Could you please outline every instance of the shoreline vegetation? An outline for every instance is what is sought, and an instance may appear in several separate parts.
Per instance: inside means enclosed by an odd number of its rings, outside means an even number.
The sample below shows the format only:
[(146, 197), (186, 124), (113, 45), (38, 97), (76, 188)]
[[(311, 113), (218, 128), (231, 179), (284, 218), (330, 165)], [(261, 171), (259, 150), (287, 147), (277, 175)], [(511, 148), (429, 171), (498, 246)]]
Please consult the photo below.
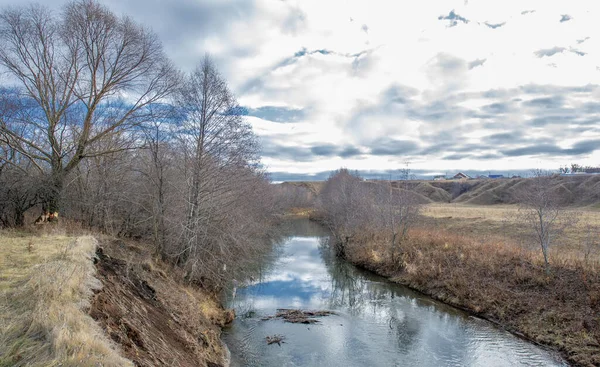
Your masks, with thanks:
[[(310, 219), (325, 225), (332, 230), (337, 254), (355, 265), (383, 276), (433, 298), (487, 320), (525, 339), (559, 352), (569, 363), (579, 366), (600, 366), (600, 273), (597, 231), (588, 233), (590, 227), (580, 222), (567, 229), (548, 251), (549, 266), (535, 241), (528, 234), (528, 228), (519, 215), (520, 207), (508, 206), (494, 208), (489, 206), (472, 208), (458, 204), (421, 205), (410, 201), (406, 192), (380, 191), (390, 185), (383, 181), (378, 188), (341, 169), (329, 179), (318, 193), (317, 202), (312, 212), (297, 209)], [(592, 210), (581, 214), (572, 207), (566, 217), (577, 216), (600, 223), (600, 213)], [(389, 226), (391, 222), (396, 228), (403, 221), (411, 221), (403, 233)], [(409, 219), (410, 205), (419, 205), (421, 209)], [(489, 211), (484, 219), (480, 214), (483, 210)], [(590, 244), (585, 242), (587, 238), (594, 238)], [(397, 208), (386, 212), (385, 207)], [(373, 202), (367, 204), (359, 197)]]

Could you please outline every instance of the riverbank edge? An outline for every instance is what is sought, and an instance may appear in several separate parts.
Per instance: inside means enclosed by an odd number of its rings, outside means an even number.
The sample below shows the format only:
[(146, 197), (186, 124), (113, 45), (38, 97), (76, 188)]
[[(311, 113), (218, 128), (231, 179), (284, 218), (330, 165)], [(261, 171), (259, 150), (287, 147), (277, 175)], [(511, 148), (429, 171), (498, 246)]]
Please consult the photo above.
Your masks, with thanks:
[(509, 333), (523, 340), (535, 345), (568, 361), (567, 355), (556, 347), (538, 342), (515, 328), (513, 328), (490, 316), (476, 311), (461, 304), (453, 302), (442, 296), (438, 293), (436, 293), (427, 288), (416, 286), (410, 282), (397, 278), (398, 274), (394, 275), (389, 275), (384, 271), (378, 270), (374, 265), (357, 262), (354, 262), (348, 259), (344, 259), (358, 268), (382, 277), (389, 281), (403, 286), (417, 293), (430, 298), (443, 304), (455, 308), (468, 314), (491, 323), (496, 327)]
[[(552, 343), (539, 342), (536, 338), (542, 336), (539, 334), (531, 334), (516, 326), (512, 326), (496, 317), (492, 313), (478, 312), (474, 307), (481, 308), (486, 305), (471, 305), (471, 307), (465, 302), (456, 302), (451, 299), (452, 290), (446, 287), (440, 287), (440, 284), (433, 284), (427, 283), (420, 285), (417, 283), (417, 279), (412, 279), (407, 271), (401, 270), (390, 271), (381, 261), (377, 262), (369, 257), (355, 256), (351, 253), (343, 256), (344, 260), (359, 268), (383, 277), (390, 281), (401, 285), (444, 304), (456, 308), (473, 316), (482, 319), (491, 323), (497, 327), (560, 357), (570, 365), (577, 367), (581, 366), (588, 367), (599, 366), (594, 363), (581, 363), (577, 352), (569, 348)], [(315, 210), (305, 217), (327, 228), (326, 222), (320, 213)], [(489, 302), (491, 303), (495, 302), (504, 303), (503, 299), (498, 298)], [(362, 247), (368, 247), (370, 243), (363, 243)], [(593, 359), (593, 355), (588, 357)], [(582, 356), (587, 359), (588, 356)]]
[(235, 315), (232, 310), (225, 309), (221, 303), (219, 296), (197, 286), (186, 283), (180, 270), (155, 258), (147, 247), (142, 244), (112, 238), (100, 237), (94, 262), (97, 270), (96, 278), (102, 283), (102, 288), (96, 291), (91, 300), (90, 315), (101, 327), (105, 333), (118, 347), (120, 354), (137, 365), (163, 365), (166, 360), (178, 360), (181, 366), (229, 367), (230, 362), (229, 351), (221, 339), (222, 329), (234, 319)]

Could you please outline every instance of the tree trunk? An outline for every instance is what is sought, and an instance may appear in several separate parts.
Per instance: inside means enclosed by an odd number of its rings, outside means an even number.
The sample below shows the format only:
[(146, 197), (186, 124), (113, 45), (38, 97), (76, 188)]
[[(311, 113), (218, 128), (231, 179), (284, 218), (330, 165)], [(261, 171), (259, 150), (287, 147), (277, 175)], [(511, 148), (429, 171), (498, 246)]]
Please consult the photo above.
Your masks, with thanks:
[(14, 212), (14, 223), (16, 227), (23, 227), (25, 223), (24, 214), (24, 210), (23, 212), (20, 208), (16, 208)]
[(58, 213), (60, 212), (62, 203), (61, 197), (64, 184), (64, 175), (61, 171), (60, 173), (53, 173), (50, 179), (45, 188), (45, 196), (43, 206), (43, 210), (51, 215), (51, 220), (58, 220)]
[(549, 274), (550, 272), (550, 267), (548, 259), (548, 253), (547, 255), (548, 250), (548, 246), (543, 244), (542, 245), (542, 250), (544, 258), (545, 266), (545, 270), (546, 274)]

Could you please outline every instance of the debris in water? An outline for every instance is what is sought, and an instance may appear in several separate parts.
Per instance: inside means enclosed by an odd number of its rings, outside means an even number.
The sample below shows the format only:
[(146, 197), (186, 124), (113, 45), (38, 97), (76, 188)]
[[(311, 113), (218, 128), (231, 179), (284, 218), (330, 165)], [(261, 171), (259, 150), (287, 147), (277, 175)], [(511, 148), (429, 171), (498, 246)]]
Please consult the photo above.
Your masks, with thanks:
[(275, 343), (281, 346), (281, 343), (285, 343), (284, 339), (286, 338), (283, 335), (277, 334), (272, 336), (267, 336), (266, 339), (268, 345), (275, 344)]
[(273, 316), (262, 317), (262, 321), (270, 320), (276, 318), (280, 318), (287, 322), (291, 323), (314, 324), (320, 322), (314, 317), (322, 317), (326, 316), (335, 315), (335, 313), (331, 311), (306, 311), (295, 309), (277, 309), (277, 313)]

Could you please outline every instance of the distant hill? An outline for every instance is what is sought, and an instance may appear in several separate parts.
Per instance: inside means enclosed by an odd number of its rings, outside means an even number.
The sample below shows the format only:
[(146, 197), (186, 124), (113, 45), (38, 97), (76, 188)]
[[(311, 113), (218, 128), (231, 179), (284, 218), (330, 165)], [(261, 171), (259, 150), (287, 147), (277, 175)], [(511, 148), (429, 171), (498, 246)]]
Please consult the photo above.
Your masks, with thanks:
[[(515, 194), (516, 190), (527, 189), (532, 179), (524, 178), (516, 178), (514, 179), (481, 179), (461, 181), (454, 180), (442, 181), (411, 181), (410, 188), (434, 202), (452, 202), (479, 205), (512, 204), (516, 203)], [(557, 191), (564, 200), (564, 204), (582, 207), (589, 206), (600, 207), (600, 175), (576, 176), (557, 176), (551, 177), (553, 189)], [(401, 185), (397, 181), (394, 185)]]
[[(393, 181), (392, 186), (400, 188), (406, 188), (417, 193), (423, 203), (460, 203), (476, 205), (516, 204), (515, 195), (516, 190), (525, 189), (530, 185), (530, 178), (515, 178), (513, 179), (478, 179), (461, 181), (457, 180), (433, 181), (417, 180), (407, 181)], [(553, 188), (563, 197), (566, 205), (582, 207), (595, 207), (600, 208), (600, 175), (564, 176), (555, 175), (552, 179)], [(313, 194), (318, 195), (325, 181), (303, 181), (301, 182), (288, 182), (284, 184), (307, 188)]]

